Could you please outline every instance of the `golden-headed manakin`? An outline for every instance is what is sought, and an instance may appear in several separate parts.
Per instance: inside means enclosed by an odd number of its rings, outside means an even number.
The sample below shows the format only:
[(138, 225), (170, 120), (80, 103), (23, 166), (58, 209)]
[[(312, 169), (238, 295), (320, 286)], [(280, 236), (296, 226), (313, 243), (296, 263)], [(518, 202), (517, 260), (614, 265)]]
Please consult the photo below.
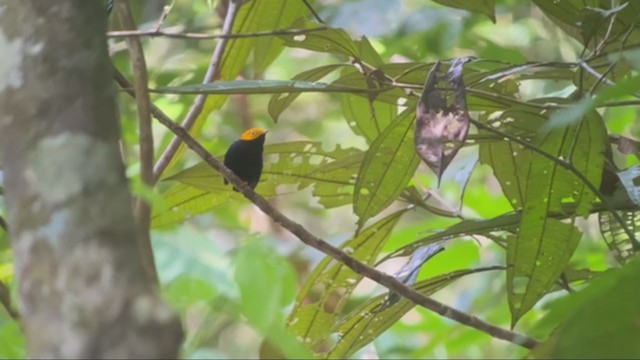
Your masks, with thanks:
[[(225, 155), (224, 161), (224, 165), (234, 172), (237, 176), (248, 184), (251, 188), (255, 189), (260, 179), (263, 166), (263, 147), (265, 140), (267, 130), (259, 128), (252, 128), (243, 133), (240, 139), (231, 144)], [(223, 183), (227, 184), (228, 182), (225, 178)], [(235, 187), (233, 191), (238, 191)]]

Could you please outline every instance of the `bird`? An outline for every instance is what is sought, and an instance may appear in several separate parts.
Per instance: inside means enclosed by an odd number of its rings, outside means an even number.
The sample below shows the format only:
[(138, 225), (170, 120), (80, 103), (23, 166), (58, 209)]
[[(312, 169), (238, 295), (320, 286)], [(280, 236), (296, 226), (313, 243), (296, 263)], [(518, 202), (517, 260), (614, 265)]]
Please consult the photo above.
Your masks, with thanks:
[[(240, 139), (232, 143), (229, 147), (224, 158), (224, 165), (234, 172), (237, 176), (249, 185), (253, 190), (258, 184), (261, 176), (263, 165), (263, 148), (266, 136), (267, 130), (259, 128), (252, 128), (247, 130), (241, 135)], [(226, 186), (229, 182), (225, 177), (224, 183)], [(240, 191), (234, 187), (233, 190), (237, 192)]]

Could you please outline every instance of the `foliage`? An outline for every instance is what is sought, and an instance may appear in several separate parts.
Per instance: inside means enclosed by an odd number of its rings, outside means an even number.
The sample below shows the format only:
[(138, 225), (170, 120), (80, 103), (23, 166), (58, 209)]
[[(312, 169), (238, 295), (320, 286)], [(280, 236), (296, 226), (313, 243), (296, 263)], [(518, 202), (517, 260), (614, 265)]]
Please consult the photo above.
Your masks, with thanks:
[[(637, 330), (636, 291), (640, 270), (635, 255), (638, 218), (637, 143), (628, 138), (638, 137), (637, 109), (640, 31), (636, 26), (640, 5), (632, 1), (579, 0), (547, 1), (397, 1), (309, 2), (325, 18), (326, 26), (317, 21), (302, 1), (251, 1), (242, 6), (232, 33), (246, 34), (287, 29), (308, 29), (306, 33), (230, 39), (221, 63), (219, 80), (209, 84), (198, 84), (207, 68), (214, 42), (153, 38), (145, 42), (155, 103), (177, 122), (187, 114), (195, 94), (210, 94), (191, 132), (217, 158), (246, 126), (268, 127), (264, 175), (256, 190), (310, 230), (362, 262), (392, 273), (421, 246), (441, 243), (446, 250), (425, 264), (413, 287), (418, 291), (499, 326), (509, 327), (543, 341), (530, 357), (639, 356), (640, 351), (627, 334)], [(345, 358), (376, 352), (379, 357), (513, 357), (527, 354), (515, 345), (493, 343), (491, 337), (439, 318), (405, 299), (389, 304), (387, 290), (377, 287), (342, 264), (296, 244), (284, 231), (260, 217), (215, 171), (181, 148), (152, 195), (154, 249), (164, 297), (182, 314), (187, 334), (182, 355), (186, 358), (216, 358), (268, 356)], [(438, 60), (446, 68), (463, 55), (477, 56), (462, 69), (471, 128), (441, 174), (434, 174), (417, 156), (414, 139), (416, 112), (427, 76)], [(221, 25), (211, 10), (225, 2), (200, 1), (188, 6), (176, 2), (163, 28), (211, 29)], [(123, 148), (133, 185), (138, 184), (134, 103), (121, 95)], [(0, 311), (0, 357), (24, 357), (24, 341), (15, 322)], [(0, 238), (0, 279), (14, 286), (12, 271), (3, 271), (11, 261), (10, 251)], [(126, 73), (128, 56), (116, 50), (120, 39), (111, 39), (113, 64)], [(173, 136), (158, 125), (157, 158)], [(347, 26), (343, 19), (366, 13), (367, 21)], [(364, 37), (375, 20), (384, 18), (388, 25)], [(629, 140), (632, 151), (611, 142), (615, 137)], [(439, 90), (446, 101), (453, 96), (443, 80)], [(136, 4), (141, 19), (153, 6)], [(157, 20), (150, 16), (141, 28), (153, 26)], [(404, 10), (388, 14), (394, 3)]]

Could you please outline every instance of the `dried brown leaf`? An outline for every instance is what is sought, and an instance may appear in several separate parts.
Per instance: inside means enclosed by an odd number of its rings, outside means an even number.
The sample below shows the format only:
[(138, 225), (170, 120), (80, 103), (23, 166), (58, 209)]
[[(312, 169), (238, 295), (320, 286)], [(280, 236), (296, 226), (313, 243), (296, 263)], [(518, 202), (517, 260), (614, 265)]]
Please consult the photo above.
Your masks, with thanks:
[[(455, 59), (446, 75), (438, 75), (441, 65), (440, 61), (436, 62), (427, 77), (424, 89), (418, 104), (416, 114), (415, 143), (416, 151), (430, 168), (434, 171), (438, 178), (438, 185), (443, 173), (465, 141), (469, 130), (469, 117), (466, 100), (466, 93), (462, 76), (463, 65), (473, 59), (469, 57)], [(453, 100), (451, 104), (447, 104), (447, 91), (453, 91)], [(445, 82), (444, 95), (438, 86), (439, 82)]]

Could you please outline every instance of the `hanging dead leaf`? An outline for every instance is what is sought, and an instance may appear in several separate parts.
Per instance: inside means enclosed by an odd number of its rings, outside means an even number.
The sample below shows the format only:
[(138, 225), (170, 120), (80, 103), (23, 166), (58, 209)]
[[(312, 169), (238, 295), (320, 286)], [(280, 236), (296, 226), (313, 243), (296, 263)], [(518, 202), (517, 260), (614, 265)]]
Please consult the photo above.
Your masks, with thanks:
[[(465, 141), (469, 130), (469, 116), (466, 101), (466, 94), (462, 75), (463, 65), (474, 59), (470, 57), (464, 57), (455, 60), (446, 74), (441, 76), (438, 74), (441, 65), (440, 61), (436, 62), (427, 77), (422, 95), (418, 103), (416, 114), (415, 145), (416, 151), (430, 168), (434, 171), (438, 178), (438, 187), (443, 173)], [(453, 93), (451, 105), (447, 104), (447, 93), (450, 89)], [(439, 87), (439, 82), (444, 82), (444, 87)], [(445, 88), (444, 93), (441, 96), (441, 88)]]

